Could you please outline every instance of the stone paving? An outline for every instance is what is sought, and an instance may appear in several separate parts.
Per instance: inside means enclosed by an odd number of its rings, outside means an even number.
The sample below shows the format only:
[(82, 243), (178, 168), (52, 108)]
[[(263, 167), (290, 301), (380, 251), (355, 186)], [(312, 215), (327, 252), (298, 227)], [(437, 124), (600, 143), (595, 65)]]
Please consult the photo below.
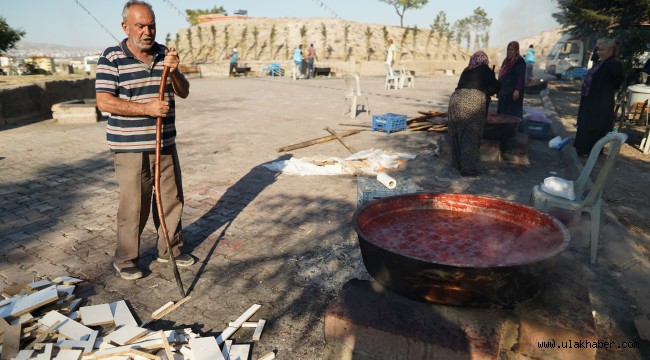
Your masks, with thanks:
[[(181, 268), (181, 276), (191, 300), (153, 326), (164, 328), (192, 326), (196, 331), (215, 336), (254, 302), (263, 305), (256, 317), (267, 319), (265, 331), (253, 350), (253, 360), (275, 349), (280, 359), (318, 359), (324, 356), (323, 318), (326, 306), (349, 278), (369, 279), (363, 266), (351, 220), (356, 207), (356, 179), (351, 176), (295, 176), (275, 173), (260, 166), (267, 162), (303, 156), (345, 156), (350, 153), (336, 140), (279, 155), (275, 148), (328, 135), (322, 128), (351, 129), (339, 123), (370, 124), (370, 116), (364, 112), (351, 120), (343, 102), (343, 80), (337, 79), (292, 80), (285, 78), (191, 79), (191, 97), (177, 100), (177, 143), (183, 171), (185, 206), (183, 221), (185, 242), (199, 262), (191, 268)], [(140, 265), (146, 269), (145, 278), (131, 283), (115, 276), (112, 266), (118, 193), (111, 156), (105, 141), (105, 122), (94, 124), (57, 124), (52, 120), (0, 130), (0, 287), (46, 277), (70, 275), (91, 281), (83, 290), (92, 305), (127, 299), (142, 321), (163, 304), (180, 296), (169, 266), (155, 262), (155, 233), (151, 221), (144, 232)], [(490, 196), (528, 204), (531, 188), (553, 171), (560, 177), (567, 173), (565, 162), (541, 140), (531, 140), (529, 150), (530, 167), (507, 167), (489, 166), (479, 178), (462, 178), (449, 165), (443, 134), (415, 132), (384, 133), (365, 131), (344, 139), (357, 149), (378, 148), (419, 155), (392, 174), (408, 177), (428, 191), (461, 192)], [(457, 82), (457, 76), (418, 77), (416, 89), (384, 90), (384, 78), (364, 77), (361, 81), (362, 91), (369, 94), (371, 114), (402, 113), (414, 118), (419, 110), (446, 110), (448, 99)], [(587, 251), (571, 245), (571, 251), (581, 263), (588, 262)], [(253, 331), (241, 330), (232, 337), (240, 341), (249, 341)], [(436, 156), (433, 145), (439, 138), (442, 142), (442, 156)], [(526, 103), (542, 107), (539, 96), (531, 95)]]

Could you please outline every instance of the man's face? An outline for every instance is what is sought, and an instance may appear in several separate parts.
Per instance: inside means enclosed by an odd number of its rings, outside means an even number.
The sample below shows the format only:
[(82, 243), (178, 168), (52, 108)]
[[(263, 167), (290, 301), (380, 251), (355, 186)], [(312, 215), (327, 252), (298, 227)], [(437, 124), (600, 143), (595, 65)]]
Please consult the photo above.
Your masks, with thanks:
[(127, 35), (130, 42), (137, 48), (142, 51), (149, 51), (154, 44), (156, 32), (155, 16), (151, 10), (147, 7), (142, 5), (134, 5), (129, 8), (127, 20), (122, 23), (123, 30)]

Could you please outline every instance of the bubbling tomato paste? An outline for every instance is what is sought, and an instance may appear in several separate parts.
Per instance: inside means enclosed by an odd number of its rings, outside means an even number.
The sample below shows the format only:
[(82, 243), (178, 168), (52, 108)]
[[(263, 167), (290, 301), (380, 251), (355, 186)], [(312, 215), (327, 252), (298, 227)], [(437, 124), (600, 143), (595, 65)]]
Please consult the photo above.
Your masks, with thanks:
[(476, 213), (436, 209), (410, 209), (406, 211), (396, 211), (376, 216), (363, 226), (362, 231), (368, 241), (388, 251), (430, 262), (456, 266), (469, 266), (484, 267), (518, 265), (546, 258), (549, 250), (557, 247), (558, 237), (543, 233), (544, 229), (537, 226), (515, 223)]

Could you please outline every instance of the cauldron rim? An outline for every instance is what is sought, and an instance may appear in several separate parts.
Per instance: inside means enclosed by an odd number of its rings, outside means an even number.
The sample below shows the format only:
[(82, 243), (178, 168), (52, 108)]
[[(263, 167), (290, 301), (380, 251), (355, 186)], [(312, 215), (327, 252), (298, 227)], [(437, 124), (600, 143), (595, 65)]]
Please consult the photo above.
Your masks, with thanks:
[[(420, 263), (452, 268), (477, 269), (491, 269), (515, 267), (534, 264), (551, 258), (563, 251), (569, 245), (570, 239), (570, 235), (569, 231), (558, 219), (551, 215), (542, 212), (532, 207), (506, 200), (483, 196), (457, 193), (434, 193), (420, 192), (420, 193), (397, 195), (378, 199), (367, 203), (358, 208), (354, 214), (353, 219), (353, 226), (357, 234), (360, 241), (364, 241), (385, 251), (401, 257), (408, 258)], [(426, 198), (433, 198), (439, 196), (452, 196), (460, 198), (473, 198), (477, 200), (484, 200), (498, 202), (510, 206), (536, 212), (538, 216), (545, 219), (554, 225), (561, 234), (563, 238), (561, 243), (555, 248), (544, 252), (542, 256), (528, 258), (523, 261), (500, 264), (495, 264), (483, 265), (442, 262), (434, 262), (417, 257), (394, 252), (371, 240), (368, 237), (362, 230), (358, 222), (359, 216), (364, 213), (368, 209), (388, 202), (411, 198), (415, 199)], [(490, 216), (487, 213), (482, 215)]]

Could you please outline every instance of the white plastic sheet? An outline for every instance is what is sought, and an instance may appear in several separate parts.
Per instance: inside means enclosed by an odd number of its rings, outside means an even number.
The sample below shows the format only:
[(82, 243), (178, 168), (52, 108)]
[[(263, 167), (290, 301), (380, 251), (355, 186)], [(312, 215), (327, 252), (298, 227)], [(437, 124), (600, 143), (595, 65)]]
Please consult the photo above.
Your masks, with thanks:
[(410, 159), (414, 159), (417, 155), (410, 154), (386, 152), (380, 149), (369, 149), (360, 151), (345, 158), (335, 157), (312, 157), (296, 158), (268, 163), (262, 166), (273, 171), (301, 175), (343, 175), (360, 174), (375, 175), (383, 169), (397, 169), (403, 161)]

